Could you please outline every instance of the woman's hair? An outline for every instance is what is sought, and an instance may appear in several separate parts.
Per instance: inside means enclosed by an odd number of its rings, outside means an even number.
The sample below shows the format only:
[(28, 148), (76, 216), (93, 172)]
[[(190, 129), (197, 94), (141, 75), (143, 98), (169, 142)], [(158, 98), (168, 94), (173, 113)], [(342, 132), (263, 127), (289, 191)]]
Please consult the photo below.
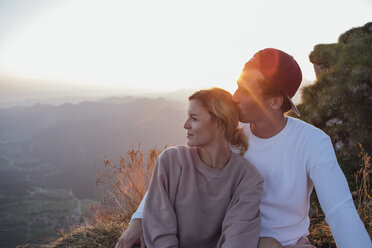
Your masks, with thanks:
[(189, 101), (196, 99), (199, 100), (211, 115), (213, 119), (217, 122), (218, 126), (217, 131), (219, 132), (218, 134), (225, 138), (232, 145), (240, 148), (240, 154), (243, 155), (248, 148), (248, 142), (247, 138), (242, 129), (238, 127), (239, 123), (239, 118), (238, 109), (235, 103), (233, 102), (231, 93), (225, 90), (218, 88), (211, 88), (198, 91), (193, 94), (189, 97)]

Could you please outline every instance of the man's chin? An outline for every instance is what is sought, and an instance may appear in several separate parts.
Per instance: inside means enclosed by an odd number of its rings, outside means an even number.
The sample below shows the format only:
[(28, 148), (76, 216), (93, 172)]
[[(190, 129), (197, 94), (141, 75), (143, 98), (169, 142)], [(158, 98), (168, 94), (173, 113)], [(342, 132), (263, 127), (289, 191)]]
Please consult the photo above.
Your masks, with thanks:
[(251, 121), (247, 118), (246, 117), (239, 114), (239, 121), (242, 123), (250, 123)]

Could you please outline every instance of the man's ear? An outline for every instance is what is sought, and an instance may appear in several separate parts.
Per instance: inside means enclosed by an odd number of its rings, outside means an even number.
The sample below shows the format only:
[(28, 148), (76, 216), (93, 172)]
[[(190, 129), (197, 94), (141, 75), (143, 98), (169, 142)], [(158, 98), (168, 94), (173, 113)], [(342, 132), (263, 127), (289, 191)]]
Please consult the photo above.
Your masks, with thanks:
[(278, 95), (276, 96), (272, 96), (271, 103), (271, 107), (274, 109), (280, 109), (282, 106), (284, 102), (284, 97), (282, 95)]

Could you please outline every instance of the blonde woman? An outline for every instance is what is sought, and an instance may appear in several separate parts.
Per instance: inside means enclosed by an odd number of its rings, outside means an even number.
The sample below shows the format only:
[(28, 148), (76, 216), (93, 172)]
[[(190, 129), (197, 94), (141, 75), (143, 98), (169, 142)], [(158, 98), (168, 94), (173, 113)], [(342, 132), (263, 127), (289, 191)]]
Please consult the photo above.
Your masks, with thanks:
[[(159, 248), (174, 247), (191, 248), (202, 247), (208, 248), (221, 247), (248, 247), (256, 248), (259, 240), (260, 226), (260, 220), (259, 205), (262, 192), (263, 180), (257, 169), (241, 156), (248, 149), (247, 141), (242, 130), (238, 128), (239, 117), (237, 108), (232, 99), (232, 95), (227, 91), (217, 88), (198, 91), (189, 97), (188, 117), (184, 125), (187, 132), (187, 146), (179, 146), (166, 149), (158, 158), (151, 183), (149, 187), (144, 208), (142, 224), (145, 242), (148, 248), (155, 247)], [(232, 153), (231, 149), (232, 145), (240, 150), (240, 154)]]

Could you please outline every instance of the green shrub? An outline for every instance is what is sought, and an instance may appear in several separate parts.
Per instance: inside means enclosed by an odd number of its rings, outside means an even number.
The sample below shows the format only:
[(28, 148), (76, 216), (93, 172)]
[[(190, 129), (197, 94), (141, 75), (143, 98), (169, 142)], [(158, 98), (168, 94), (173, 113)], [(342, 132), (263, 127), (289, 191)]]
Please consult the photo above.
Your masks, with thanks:
[(360, 169), (361, 165), (359, 157), (359, 142), (368, 154), (372, 154), (372, 35), (372, 22), (358, 28), (354, 28), (340, 36), (338, 44), (324, 44), (315, 46), (309, 57), (311, 61), (318, 70), (317, 81), (312, 85), (303, 88), (302, 103), (297, 106), (302, 114), (301, 119), (312, 124), (326, 132), (331, 138), (335, 148), (339, 163), (347, 178), (352, 190), (356, 190), (353, 175)]

